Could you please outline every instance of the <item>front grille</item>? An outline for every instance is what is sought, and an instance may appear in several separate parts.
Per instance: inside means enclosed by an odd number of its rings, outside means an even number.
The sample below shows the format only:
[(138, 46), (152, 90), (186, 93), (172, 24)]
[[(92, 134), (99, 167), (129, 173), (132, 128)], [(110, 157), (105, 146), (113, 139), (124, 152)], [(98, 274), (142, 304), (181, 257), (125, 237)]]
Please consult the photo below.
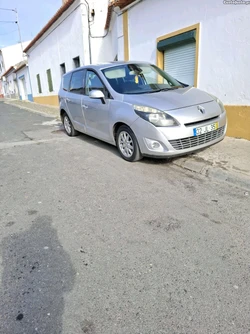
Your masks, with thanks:
[(224, 135), (225, 126), (222, 126), (216, 130), (200, 135), (179, 139), (173, 140), (169, 140), (169, 142), (173, 147), (174, 149), (179, 150), (186, 149), (202, 145), (210, 142)]
[(210, 122), (215, 120), (219, 117), (217, 116), (211, 118), (200, 120), (202, 121), (199, 121), (191, 123), (186, 123), (183, 125), (188, 126), (193, 126), (201, 124), (206, 122)]

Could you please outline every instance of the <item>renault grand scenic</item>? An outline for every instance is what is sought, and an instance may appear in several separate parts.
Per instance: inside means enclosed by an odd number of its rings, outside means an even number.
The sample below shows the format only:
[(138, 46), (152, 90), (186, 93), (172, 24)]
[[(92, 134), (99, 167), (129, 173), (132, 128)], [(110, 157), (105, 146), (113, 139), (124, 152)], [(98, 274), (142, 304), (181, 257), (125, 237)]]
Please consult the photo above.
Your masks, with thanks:
[(227, 124), (226, 112), (222, 103), (219, 99), (201, 90), (178, 81), (178, 78), (174, 78), (154, 65), (143, 62), (115, 62), (107, 64), (85, 66), (66, 73), (63, 77), (59, 93), (60, 109), (60, 114), (66, 133), (70, 136), (75, 136), (80, 132), (117, 146), (122, 158), (130, 162), (140, 160), (143, 156), (158, 157), (172, 157), (187, 154), (214, 144), (222, 140), (225, 135)]

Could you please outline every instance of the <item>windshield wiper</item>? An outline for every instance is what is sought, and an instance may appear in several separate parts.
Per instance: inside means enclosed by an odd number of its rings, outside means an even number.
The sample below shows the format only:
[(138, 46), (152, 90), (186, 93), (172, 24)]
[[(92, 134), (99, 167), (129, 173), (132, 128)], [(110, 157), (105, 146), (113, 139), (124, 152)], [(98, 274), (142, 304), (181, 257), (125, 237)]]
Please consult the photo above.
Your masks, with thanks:
[(185, 88), (182, 86), (175, 86), (173, 87), (167, 88), (163, 88), (159, 91), (165, 91), (174, 90), (180, 88)]
[(160, 89), (151, 91), (142, 92), (142, 94), (154, 93), (159, 92), (162, 90)]
[(148, 91), (137, 92), (139, 91), (135, 92), (127, 92), (123, 94), (143, 94), (156, 93), (161, 91), (161, 89), (158, 90)]

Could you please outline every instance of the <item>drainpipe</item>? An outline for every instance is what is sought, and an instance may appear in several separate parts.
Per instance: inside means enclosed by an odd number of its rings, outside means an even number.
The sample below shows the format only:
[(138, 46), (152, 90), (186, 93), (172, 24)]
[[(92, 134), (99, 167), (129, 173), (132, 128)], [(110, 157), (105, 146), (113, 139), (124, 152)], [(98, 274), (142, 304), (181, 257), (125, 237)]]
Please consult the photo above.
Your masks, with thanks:
[[(90, 27), (89, 16), (88, 18), (88, 36), (89, 52), (89, 59), (91, 65), (92, 63), (92, 56), (91, 41)], [(87, 15), (88, 17), (88, 12)]]
[[(93, 18), (91, 21), (90, 18), (90, 9), (89, 4), (87, 0), (84, 0), (84, 4), (86, 8), (87, 13), (88, 27), (88, 32), (89, 50), (89, 56), (90, 64), (92, 64), (92, 57), (91, 42), (91, 38), (104, 38), (108, 35), (109, 31), (109, 29), (107, 29), (106, 33), (104, 35), (100, 36), (93, 36), (91, 32), (91, 28), (90, 23), (94, 22), (94, 17), (95, 15), (94, 10), (92, 15), (92, 12), (91, 14)], [(138, 1), (143, 1), (141, 0), (140, 0)]]
[[(92, 54), (91, 43), (90, 28), (89, 11), (89, 7), (87, 2), (84, 2), (81, 4), (85, 5), (86, 11), (87, 20), (88, 28), (88, 41), (89, 57), (89, 63), (92, 64)], [(82, 16), (84, 16), (83, 13)]]

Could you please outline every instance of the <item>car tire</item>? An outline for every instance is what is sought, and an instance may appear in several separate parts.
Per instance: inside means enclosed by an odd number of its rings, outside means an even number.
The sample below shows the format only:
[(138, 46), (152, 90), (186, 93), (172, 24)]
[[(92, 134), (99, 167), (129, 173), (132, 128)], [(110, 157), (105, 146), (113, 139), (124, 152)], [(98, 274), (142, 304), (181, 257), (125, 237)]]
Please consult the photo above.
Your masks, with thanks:
[(116, 139), (116, 144), (119, 152), (122, 158), (127, 161), (132, 162), (138, 161), (142, 159), (142, 154), (141, 154), (137, 139), (133, 132), (128, 126), (124, 125), (123, 125), (121, 126), (120, 126), (117, 132)]
[(77, 136), (79, 134), (78, 131), (75, 130), (71, 121), (69, 117), (66, 113), (64, 113), (62, 118), (63, 122), (64, 129), (68, 136), (73, 137), (73, 136)]

